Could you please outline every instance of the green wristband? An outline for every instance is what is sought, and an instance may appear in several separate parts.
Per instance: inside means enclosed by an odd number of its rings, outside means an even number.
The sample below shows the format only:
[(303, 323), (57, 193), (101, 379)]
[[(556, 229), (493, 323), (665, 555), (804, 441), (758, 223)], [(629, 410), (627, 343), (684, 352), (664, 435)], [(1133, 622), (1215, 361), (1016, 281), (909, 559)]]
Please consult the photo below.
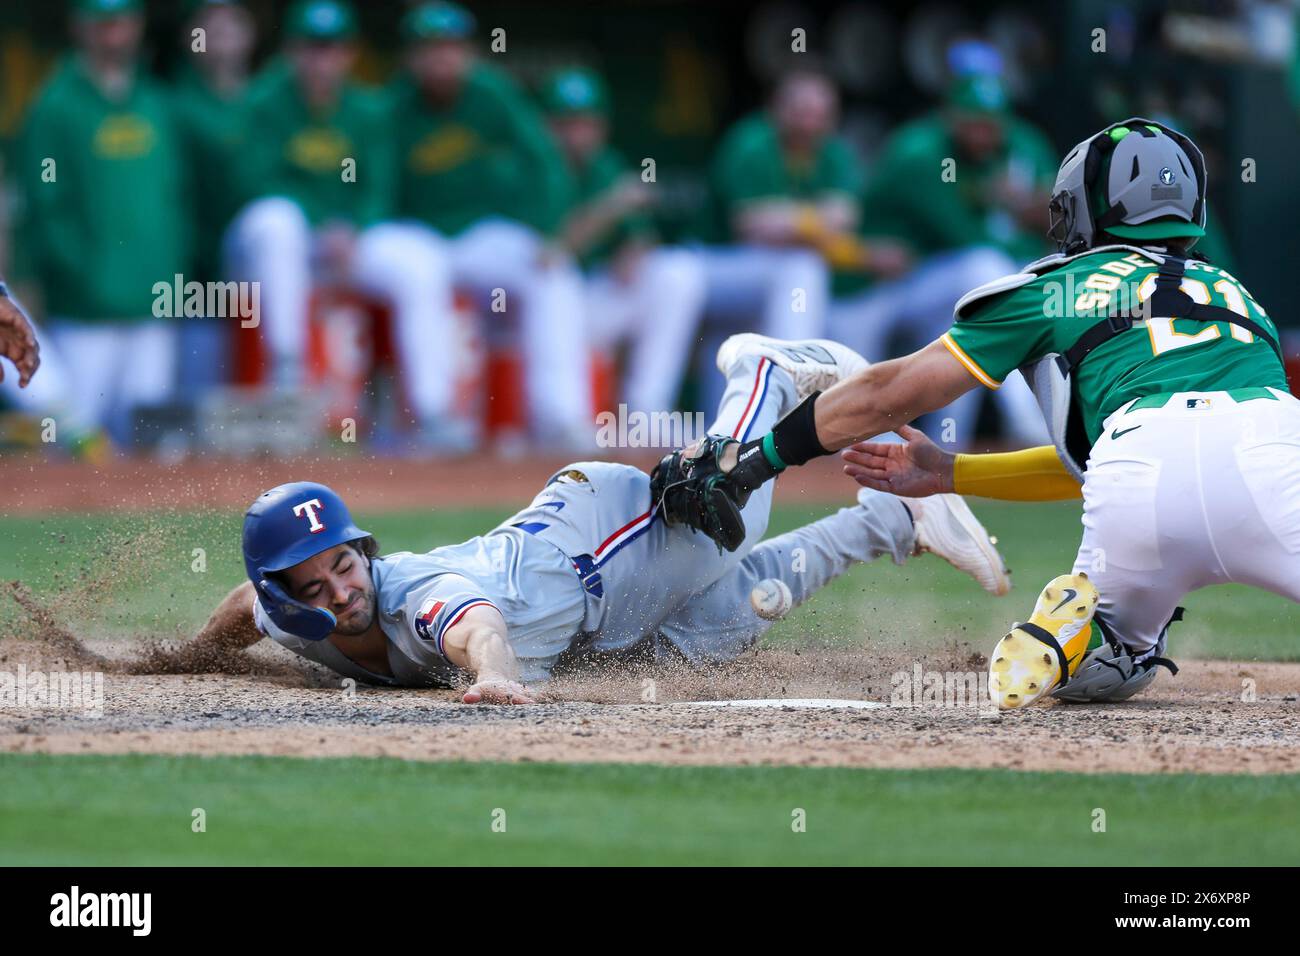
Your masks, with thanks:
[(772, 467), (779, 471), (783, 471), (787, 466), (781, 459), (776, 450), (774, 436), (772, 432), (768, 432), (762, 439), (761, 446), (764, 456)]

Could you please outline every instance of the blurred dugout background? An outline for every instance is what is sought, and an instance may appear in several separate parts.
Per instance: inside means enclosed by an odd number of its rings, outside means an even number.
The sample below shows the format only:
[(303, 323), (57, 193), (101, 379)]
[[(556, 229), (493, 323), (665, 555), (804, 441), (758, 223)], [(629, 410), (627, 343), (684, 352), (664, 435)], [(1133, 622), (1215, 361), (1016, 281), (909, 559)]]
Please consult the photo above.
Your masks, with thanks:
[[(5, 193), (0, 268), (42, 326), (49, 382), (36, 396), (0, 393), (5, 444), (36, 443), (45, 414), (67, 423), (60, 450), (99, 456), (105, 448), (297, 452), (338, 434), (344, 419), (358, 420), (361, 444), (392, 452), (467, 451), (493, 443), (591, 444), (591, 412), (626, 402), (645, 411), (710, 407), (712, 344), (740, 327), (839, 336), (880, 359), (933, 338), (958, 291), (1045, 253), (1043, 191), (1063, 151), (1102, 125), (1135, 113), (1166, 119), (1193, 135), (1210, 166), (1212, 235), (1201, 248), (1244, 281), (1282, 327), (1295, 327), (1290, 298), (1300, 205), (1296, 5), (1291, 2), (864, 2), (485, 2), (426, 10), (423, 22), (409, 19), (418, 4), (387, 0), (347, 6), (348, 24), (281, 0), (246, 0), (250, 75), (205, 122), (236, 140), (230, 161), (251, 167), (227, 206), (213, 200), (214, 154), (184, 128), (196, 78), (189, 30), (224, 2), (77, 0), (0, 7), (0, 127)], [(403, 173), (394, 173), (383, 208), (306, 210), (305, 218), (263, 203), (243, 233), (230, 222), (270, 196), (299, 202), (272, 167), (293, 149), (292, 116), (276, 105), (296, 102), (292, 45), (319, 46), (352, 45), (351, 80), (377, 90), (374, 127), (340, 129), (399, 168), (423, 145), (402, 132), (421, 127), (396, 94), (412, 46), (460, 43), (520, 86), (521, 128), (545, 128), (556, 156), (573, 166), (584, 135), (604, 135), (625, 164), (620, 176), (569, 182), (562, 209), (512, 218), (518, 197), (540, 194), (545, 164), (522, 152), (512, 196), (490, 212), (498, 232), (422, 209)], [(158, 235), (150, 216), (167, 218), (174, 249), (129, 251), (151, 281), (260, 279), (263, 328), (240, 330), (238, 316), (164, 319), (167, 335), (146, 338), (147, 310), (95, 304), (124, 241), (73, 204), (55, 236), (36, 202), (33, 156), (59, 155), (50, 120), (33, 132), (32, 107), (75, 52), (70, 22), (99, 23), (117, 16), (142, 19), (138, 60), (164, 105), (145, 119), (168, 144), (181, 186), (160, 200), (147, 180), (115, 207), (124, 235)], [(762, 120), (774, 88), (789, 93), (776, 128), (826, 108), (818, 87), (791, 81), (812, 66), (833, 88), (834, 153), (812, 119), (804, 130), (818, 173), (763, 182)], [(739, 230), (736, 210), (770, 197), (816, 208), (865, 247), (837, 252), (822, 238)], [(1032, 410), (979, 396), (952, 442), (966, 446), (1035, 440)], [(790, 290), (731, 288), (761, 274), (808, 282), (808, 262), (764, 257), (765, 245), (819, 257), (826, 289), (799, 318), (772, 312)], [(555, 247), (579, 212), (623, 188), (612, 228), (559, 264)], [(32, 254), (81, 222), (80, 262), (53, 270)], [(616, 246), (673, 253), (634, 266), (651, 295), (636, 298)], [(428, 306), (444, 292), (410, 287), (430, 262), (446, 265), (452, 305)], [(949, 136), (959, 180), (938, 191), (937, 137)], [(496, 316), (489, 293), (502, 284), (533, 312)], [(950, 232), (924, 226), (937, 195), (963, 224)], [(651, 197), (627, 185), (647, 156), (656, 164)], [(600, 116), (596, 134), (574, 123), (572, 150), (556, 118)], [(136, 108), (126, 91), (102, 107), (108, 119)], [(297, 228), (306, 236), (301, 262), (285, 251)], [(840, 193), (851, 193), (852, 217), (836, 222)], [(452, 140), (445, 118), (434, 124), (440, 151)], [(806, 30), (807, 53), (791, 52), (793, 29)], [(494, 28), (504, 28), (505, 53), (489, 51)], [(167, 381), (132, 391), (157, 366)], [(375, 167), (362, 160), (354, 193)], [(950, 126), (955, 117), (973, 121), (967, 135)], [(419, 220), (418, 230), (372, 229)], [(964, 167), (966, 148), (988, 154)]]

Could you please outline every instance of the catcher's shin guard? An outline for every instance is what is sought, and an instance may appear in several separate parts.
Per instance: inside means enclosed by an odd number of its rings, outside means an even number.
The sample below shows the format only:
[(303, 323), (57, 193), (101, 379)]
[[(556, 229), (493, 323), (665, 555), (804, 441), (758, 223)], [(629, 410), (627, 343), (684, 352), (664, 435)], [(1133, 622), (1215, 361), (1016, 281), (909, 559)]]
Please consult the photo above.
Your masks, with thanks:
[(1049, 582), (1040, 595), (1029, 621), (1015, 626), (998, 642), (990, 660), (990, 696), (999, 709), (1015, 709), (1027, 706), (1054, 689), (1067, 683), (1083, 658), (1092, 634), (1092, 620), (1099, 599), (1098, 592), (1085, 573), (1061, 575)]
[(1183, 618), (1183, 608), (1179, 607), (1166, 625), (1153, 649), (1144, 653), (1136, 654), (1127, 648), (1109, 632), (1104, 619), (1098, 618), (1093, 622), (1103, 639), (1099, 645), (1090, 649), (1068, 683), (1058, 687), (1051, 695), (1056, 699), (1072, 703), (1115, 702), (1127, 700), (1153, 683), (1162, 667), (1175, 676), (1178, 672), (1177, 664), (1165, 656), (1169, 625)]

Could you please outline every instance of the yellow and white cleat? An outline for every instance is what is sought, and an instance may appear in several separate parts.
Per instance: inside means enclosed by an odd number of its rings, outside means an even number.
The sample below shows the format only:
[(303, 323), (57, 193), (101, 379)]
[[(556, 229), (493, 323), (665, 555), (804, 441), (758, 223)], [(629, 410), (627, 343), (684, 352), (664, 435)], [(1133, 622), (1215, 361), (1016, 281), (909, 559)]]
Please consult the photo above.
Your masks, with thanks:
[(1014, 626), (996, 645), (990, 661), (989, 691), (993, 702), (1002, 710), (1022, 708), (1036, 701), (1066, 681), (1077, 669), (1087, 650), (1092, 632), (1092, 621), (1099, 598), (1098, 592), (1085, 573), (1060, 575), (1048, 583), (1038, 598), (1034, 611), (1028, 622)]

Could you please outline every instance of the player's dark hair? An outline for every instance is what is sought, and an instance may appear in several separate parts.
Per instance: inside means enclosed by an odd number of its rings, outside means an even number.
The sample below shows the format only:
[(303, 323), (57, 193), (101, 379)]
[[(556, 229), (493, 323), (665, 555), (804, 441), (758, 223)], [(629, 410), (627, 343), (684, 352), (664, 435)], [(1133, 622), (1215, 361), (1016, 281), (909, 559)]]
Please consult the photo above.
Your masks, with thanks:
[(374, 559), (379, 553), (379, 546), (376, 538), (372, 535), (349, 542), (352, 547), (368, 559)]

